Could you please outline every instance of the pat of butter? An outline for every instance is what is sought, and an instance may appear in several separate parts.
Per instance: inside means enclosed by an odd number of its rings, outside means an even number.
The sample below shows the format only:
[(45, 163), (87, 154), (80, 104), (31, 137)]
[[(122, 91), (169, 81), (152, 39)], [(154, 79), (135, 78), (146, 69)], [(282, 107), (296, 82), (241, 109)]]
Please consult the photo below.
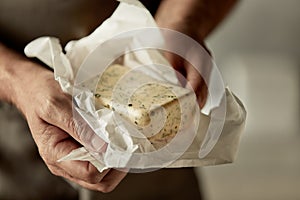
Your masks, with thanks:
[(148, 139), (155, 148), (158, 149), (169, 143), (180, 129), (187, 125), (185, 122), (188, 118), (192, 116), (194, 112), (194, 96), (192, 91), (175, 85), (159, 81), (139, 71), (120, 65), (115, 64), (110, 66), (104, 71), (99, 79), (94, 95), (95, 99), (95, 106), (97, 110), (103, 107), (103, 106), (117, 112), (138, 128)]

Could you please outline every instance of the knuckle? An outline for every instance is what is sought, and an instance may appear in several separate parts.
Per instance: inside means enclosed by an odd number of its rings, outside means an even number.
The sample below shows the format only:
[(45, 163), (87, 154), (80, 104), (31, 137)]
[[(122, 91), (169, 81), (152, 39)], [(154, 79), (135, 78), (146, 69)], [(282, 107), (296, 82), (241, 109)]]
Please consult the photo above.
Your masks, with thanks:
[[(40, 155), (42, 159), (47, 166), (51, 166), (55, 167), (58, 166), (57, 159), (58, 159), (56, 154), (54, 153), (56, 152), (54, 148), (54, 143), (53, 145), (51, 141), (50, 143), (51, 139), (48, 140), (48, 144), (42, 145), (44, 146), (39, 146), (38, 149)], [(45, 143), (47, 142), (45, 139)]]
[(83, 169), (84, 172), (82, 174), (82, 179), (83, 179), (87, 182), (91, 184), (99, 184), (102, 178), (104, 177), (105, 173), (106, 172), (101, 173), (89, 162), (87, 162), (87, 166), (86, 164), (84, 171)]
[(52, 162), (49, 155), (44, 151), (40, 151), (40, 154), (42, 158), (46, 165), (48, 165), (52, 164)]
[(78, 125), (74, 118), (66, 118), (64, 123), (65, 123), (68, 129), (69, 130), (70, 130), (74, 133), (78, 134)]
[(50, 95), (45, 97), (42, 105), (40, 109), (39, 109), (41, 117), (47, 119), (59, 119), (56, 117), (60, 116), (71, 106), (70, 101), (67, 96), (63, 95)]
[(59, 101), (56, 97), (51, 96), (47, 98), (46, 98), (44, 103), (43, 106), (43, 110), (42, 108), (43, 114), (45, 114), (47, 116), (51, 117), (55, 117), (52, 115), (54, 114), (53, 112), (55, 111), (58, 104), (58, 100)]
[(49, 154), (49, 150), (45, 149), (41, 151), (39, 151), (39, 152), (43, 160), (47, 166), (54, 165), (55, 163), (52, 158), (54, 156), (52, 156), (50, 152)]
[(52, 162), (53, 153), (54, 153), (53, 151), (55, 143), (55, 141), (57, 140), (53, 139), (53, 131), (54, 133), (53, 127), (49, 126), (48, 126), (44, 128), (39, 135), (40, 136), (36, 139), (38, 140), (37, 143), (40, 155), (42, 156), (43, 160), (45, 160), (47, 162)]
[(51, 96), (49, 97), (45, 97), (45, 99), (43, 103), (39, 109), (38, 108), (38, 113), (42, 119), (47, 120), (51, 120), (56, 119), (57, 115), (58, 108), (59, 102), (58, 102), (59, 100), (55, 97)]
[(53, 175), (61, 177), (68, 179), (72, 178), (72, 176), (71, 176), (65, 171), (61, 169), (55, 165), (51, 164), (46, 164), (49, 170)]
[(50, 165), (51, 164), (48, 165), (46, 164), (49, 170), (52, 174), (56, 176), (60, 176), (59, 170), (54, 166)]
[(116, 186), (113, 185), (108, 183), (104, 183), (106, 184), (103, 184), (100, 190), (101, 190), (101, 192), (105, 193), (109, 193), (113, 191), (114, 190)]
[(91, 184), (95, 184), (99, 183), (100, 179), (99, 180), (99, 175), (100, 173), (95, 169), (91, 169), (93, 170), (86, 171), (83, 175), (83, 179), (87, 182)]
[(53, 127), (51, 126), (47, 126), (45, 127), (41, 130), (38, 132), (40, 132), (39, 135), (39, 143), (44, 147), (46, 147), (50, 145), (48, 144), (52, 141), (51, 139), (53, 135)]

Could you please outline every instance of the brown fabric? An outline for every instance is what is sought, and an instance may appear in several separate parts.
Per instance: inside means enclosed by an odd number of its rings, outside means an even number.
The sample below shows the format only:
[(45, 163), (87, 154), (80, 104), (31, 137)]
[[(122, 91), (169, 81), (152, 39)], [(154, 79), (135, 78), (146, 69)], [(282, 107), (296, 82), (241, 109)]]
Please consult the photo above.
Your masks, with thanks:
[[(97, 27), (108, 17), (112, 14), (119, 3), (115, 0), (45, 0), (0, 0), (0, 41), (1, 41), (14, 48), (22, 51), (26, 44), (37, 37), (46, 36), (54, 36), (59, 38), (64, 46), (69, 40), (78, 39), (89, 34)], [(160, 0), (141, 0), (151, 12), (154, 14), (159, 4)]]
[(107, 194), (103, 194), (95, 192), (91, 192), (89, 199), (98, 200), (118, 200), (122, 199), (139, 200), (155, 200), (159, 199), (166, 200), (202, 200), (197, 180), (193, 168), (182, 168), (180, 169), (164, 169), (152, 172), (144, 173), (135, 173), (137, 174), (130, 173), (119, 185), (113, 192)]
[(5, 41), (14, 47), (21, 49), (29, 42), (34, 39), (41, 36), (54, 36), (60, 38), (63, 44), (70, 40), (82, 37), (88, 34), (93, 30), (105, 19), (110, 15), (118, 4), (116, 1), (108, 0), (67, 0), (63, 1), (59, 0), (1, 0), (0, 7), (0, 37), (5, 39)]

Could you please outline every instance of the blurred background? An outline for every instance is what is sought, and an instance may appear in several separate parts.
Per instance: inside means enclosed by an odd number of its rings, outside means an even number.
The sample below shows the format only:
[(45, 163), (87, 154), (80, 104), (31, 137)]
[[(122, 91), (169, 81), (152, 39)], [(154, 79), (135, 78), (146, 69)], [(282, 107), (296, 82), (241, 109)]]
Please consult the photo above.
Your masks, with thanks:
[(201, 183), (207, 200), (287, 200), (295, 200), (300, 199), (300, 100), (300, 38), (300, 11), (300, 0), (244, 0), (239, 3), (231, 14), (210, 37), (207, 42), (214, 55), (216, 63), (223, 75), (224, 81), (237, 95), (244, 103), (248, 112), (246, 130), (242, 137), (239, 152), (235, 163), (213, 167), (205, 167), (198, 170), (201, 176)]

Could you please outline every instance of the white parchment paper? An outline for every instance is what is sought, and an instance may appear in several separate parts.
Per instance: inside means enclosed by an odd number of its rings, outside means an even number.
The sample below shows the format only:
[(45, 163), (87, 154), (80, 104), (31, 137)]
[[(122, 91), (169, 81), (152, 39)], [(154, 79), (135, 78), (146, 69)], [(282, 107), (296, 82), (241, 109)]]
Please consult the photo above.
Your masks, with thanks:
[[(71, 41), (65, 46), (66, 55), (63, 51), (58, 39), (51, 37), (44, 37), (36, 39), (26, 46), (25, 53), (28, 57), (36, 57), (54, 70), (54, 77), (59, 83), (63, 91), (72, 95), (76, 104), (74, 110), (89, 126), (96, 135), (85, 138), (84, 147), (73, 151), (60, 160), (84, 160), (89, 161), (101, 171), (108, 168), (135, 168), (139, 169), (169, 167), (188, 167), (219, 164), (232, 162), (236, 155), (240, 136), (244, 128), (246, 116), (246, 112), (240, 100), (236, 98), (227, 87), (223, 92), (223, 98), (225, 98), (225, 111), (223, 127), (221, 131), (210, 126), (212, 120), (216, 120), (213, 116), (200, 113), (196, 116), (191, 117), (192, 124), (186, 132), (196, 132), (186, 138), (180, 138), (184, 141), (190, 140), (190, 143), (179, 144), (182, 148), (177, 152), (173, 152), (174, 156), (170, 159), (170, 151), (157, 151), (154, 157), (148, 154), (144, 156), (136, 155), (137, 152), (154, 151), (146, 138), (137, 142), (129, 134), (135, 131), (131, 126), (127, 125), (125, 120), (112, 110), (106, 108), (95, 110), (93, 93), (98, 76), (113, 59), (120, 57), (119, 48), (135, 49), (144, 40), (138, 35), (126, 35), (126, 32), (142, 28), (156, 27), (156, 23), (151, 15), (139, 1), (122, 0), (119, 6), (110, 18), (109, 18), (90, 35), (77, 41)], [(180, 85), (175, 73), (166, 68), (157, 66), (165, 66), (170, 65), (158, 51), (146, 50), (131, 53), (124, 56), (120, 63), (133, 68), (145, 64), (149, 67), (139, 69), (144, 73), (158, 80), (175, 85)], [(156, 46), (164, 48), (164, 40), (158, 31), (151, 35)], [(118, 35), (122, 35), (114, 40), (118, 45), (110, 45), (109, 40)], [(142, 35), (146, 38), (151, 36)], [(199, 153), (200, 149), (204, 151)]]

